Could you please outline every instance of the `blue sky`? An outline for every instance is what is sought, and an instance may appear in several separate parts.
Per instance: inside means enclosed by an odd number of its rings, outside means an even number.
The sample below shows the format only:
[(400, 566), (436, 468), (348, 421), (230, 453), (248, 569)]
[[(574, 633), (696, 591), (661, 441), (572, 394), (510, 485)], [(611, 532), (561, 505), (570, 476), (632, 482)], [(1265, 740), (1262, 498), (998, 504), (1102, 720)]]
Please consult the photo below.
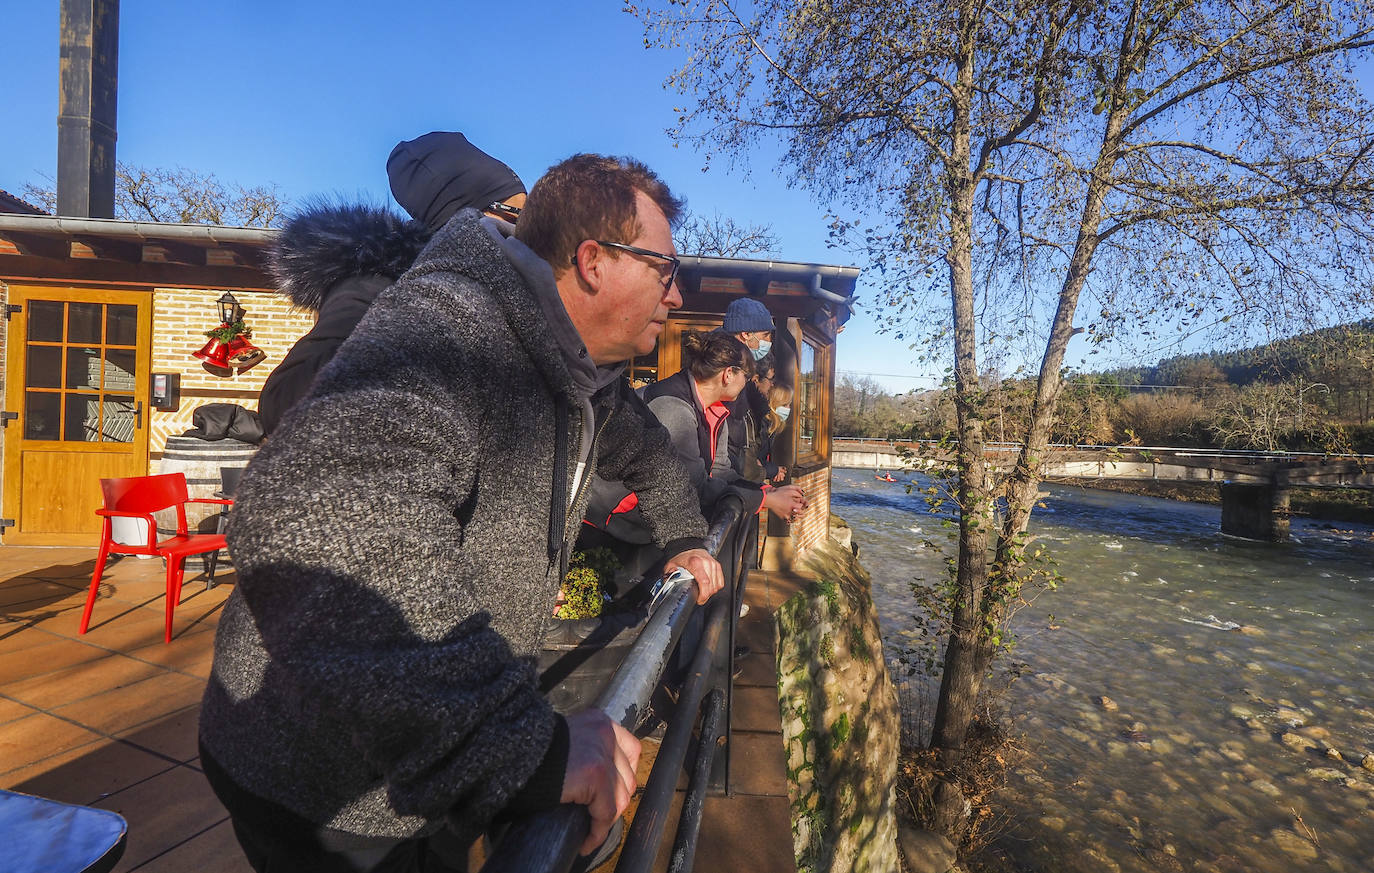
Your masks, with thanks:
[[(804, 190), (787, 188), (773, 148), (765, 143), (751, 155), (748, 175), (718, 160), (703, 173), (704, 158), (689, 146), (676, 147), (665, 131), (675, 122), (681, 97), (661, 84), (681, 63), (682, 55), (644, 48), (643, 25), (614, 2), (528, 0), (504, 4), (446, 0), (405, 0), (389, 3), (354, 0), (236, 0), (226, 4), (180, 0), (121, 0), (118, 157), (133, 164), (211, 171), (227, 184), (276, 184), (289, 201), (325, 194), (382, 203), (390, 201), (383, 163), (395, 143), (434, 129), (461, 130), (476, 144), (510, 164), (529, 185), (551, 164), (579, 150), (632, 155), (652, 166), (700, 214), (722, 213), (743, 224), (770, 224), (780, 239), (782, 259), (852, 265), (852, 257), (826, 246), (826, 209)], [(19, 194), (27, 181), (41, 183), (55, 172), (58, 74), (58, 0), (7, 0), (3, 17), (0, 188)], [(862, 305), (877, 298), (871, 276), (859, 281), (859, 308), (839, 340), (839, 371), (872, 376), (895, 393), (938, 385), (941, 369), (917, 362), (907, 343), (876, 331), (883, 314)], [(1081, 337), (1071, 343), (1068, 360), (1095, 368), (1117, 364), (1106, 355), (1085, 358), (1089, 346)]]
[[(826, 249), (825, 209), (802, 190), (789, 190), (776, 171), (776, 155), (758, 152), (747, 176), (718, 164), (703, 174), (703, 159), (687, 146), (675, 147), (666, 133), (681, 98), (661, 86), (681, 59), (666, 52), (645, 49), (642, 25), (615, 2), (351, 2), (237, 0), (214, 4), (174, 0), (121, 0), (117, 157), (144, 166), (179, 166), (215, 173), (224, 183), (275, 183), (290, 201), (325, 193), (389, 203), (384, 161), (395, 143), (434, 129), (461, 130), (476, 144), (510, 164), (529, 185), (551, 164), (579, 150), (632, 155), (652, 166), (699, 214), (721, 213), (745, 224), (772, 224), (787, 260), (849, 264), (845, 253)], [(54, 0), (9, 0), (4, 11), (3, 99), (0, 109), (0, 187), (14, 193), (55, 174), (58, 73), (58, 3)], [(917, 364), (903, 342), (876, 334), (873, 314), (862, 310), (853, 317), (839, 342), (839, 370), (898, 375), (879, 378), (892, 391), (931, 387), (935, 373)], [(861, 283), (859, 297), (873, 299), (872, 289)]]

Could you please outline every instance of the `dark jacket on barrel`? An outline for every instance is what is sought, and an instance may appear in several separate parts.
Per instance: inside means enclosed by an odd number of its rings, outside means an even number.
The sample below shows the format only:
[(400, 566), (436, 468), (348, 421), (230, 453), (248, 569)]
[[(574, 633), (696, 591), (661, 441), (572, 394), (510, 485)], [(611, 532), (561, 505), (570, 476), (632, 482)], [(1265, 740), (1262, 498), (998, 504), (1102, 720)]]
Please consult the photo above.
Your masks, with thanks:
[[(598, 469), (635, 487), (661, 545), (672, 551), (699, 546), (705, 527), (686, 477), (674, 460), (667, 432), (626, 411), (626, 382), (586, 372), (591, 363), (550, 339), (572, 331), (546, 264), (468, 209), (439, 231), (406, 275), (382, 294), (244, 473), (228, 535), (239, 576), (218, 628), (214, 666), (202, 708), (201, 745), (240, 789), (332, 829), (363, 835), (405, 838), (435, 832), (446, 820), (462, 839), (474, 839), (501, 809), (556, 804), (564, 761), (548, 759), (559, 719), (536, 689), (532, 658), (548, 625), (559, 584), (558, 553), (586, 505), (585, 482)], [(578, 458), (587, 457), (586, 475), (577, 479)]]

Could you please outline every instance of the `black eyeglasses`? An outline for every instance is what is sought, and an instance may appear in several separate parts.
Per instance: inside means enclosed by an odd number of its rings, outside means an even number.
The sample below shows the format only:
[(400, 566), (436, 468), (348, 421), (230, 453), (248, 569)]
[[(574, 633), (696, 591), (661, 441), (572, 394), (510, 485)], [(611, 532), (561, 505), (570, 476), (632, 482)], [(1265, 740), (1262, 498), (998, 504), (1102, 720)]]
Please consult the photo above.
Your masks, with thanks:
[(515, 222), (521, 214), (521, 208), (499, 201), (495, 201), (485, 208), (485, 212), (498, 214), (512, 222)]
[[(592, 240), (599, 245), (617, 249), (631, 253), (650, 257), (662, 260), (671, 264), (671, 270), (662, 284), (665, 291), (671, 289), (681, 264), (677, 257), (646, 249), (621, 243), (598, 240)], [(572, 260), (573, 265), (577, 263), (575, 254)]]

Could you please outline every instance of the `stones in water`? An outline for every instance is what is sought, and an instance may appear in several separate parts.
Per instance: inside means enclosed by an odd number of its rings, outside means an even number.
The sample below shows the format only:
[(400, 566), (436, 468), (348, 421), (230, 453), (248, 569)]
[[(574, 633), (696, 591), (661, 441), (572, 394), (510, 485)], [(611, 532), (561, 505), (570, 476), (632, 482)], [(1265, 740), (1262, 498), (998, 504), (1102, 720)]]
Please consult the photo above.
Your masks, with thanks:
[(1318, 850), (1311, 840), (1291, 830), (1283, 828), (1278, 828), (1271, 831), (1270, 836), (1274, 843), (1287, 855), (1297, 860), (1306, 861), (1315, 860), (1318, 856)]
[(901, 850), (908, 869), (914, 873), (948, 873), (955, 867), (957, 860), (957, 853), (952, 843), (944, 836), (930, 831), (918, 828), (906, 821), (899, 821), (897, 831), (898, 844)]

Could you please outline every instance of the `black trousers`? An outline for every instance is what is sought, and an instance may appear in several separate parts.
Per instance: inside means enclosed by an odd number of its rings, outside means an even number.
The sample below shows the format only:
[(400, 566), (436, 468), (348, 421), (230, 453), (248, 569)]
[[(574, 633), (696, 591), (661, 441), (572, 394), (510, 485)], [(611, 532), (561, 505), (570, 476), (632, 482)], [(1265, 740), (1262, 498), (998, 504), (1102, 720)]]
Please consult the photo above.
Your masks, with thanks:
[(467, 873), (467, 847), (447, 830), (422, 838), (402, 839), (356, 835), (318, 825), (273, 802), (260, 798), (237, 785), (201, 746), (201, 762), (209, 784), (229, 812), (236, 837), (256, 873), (437, 873)]

